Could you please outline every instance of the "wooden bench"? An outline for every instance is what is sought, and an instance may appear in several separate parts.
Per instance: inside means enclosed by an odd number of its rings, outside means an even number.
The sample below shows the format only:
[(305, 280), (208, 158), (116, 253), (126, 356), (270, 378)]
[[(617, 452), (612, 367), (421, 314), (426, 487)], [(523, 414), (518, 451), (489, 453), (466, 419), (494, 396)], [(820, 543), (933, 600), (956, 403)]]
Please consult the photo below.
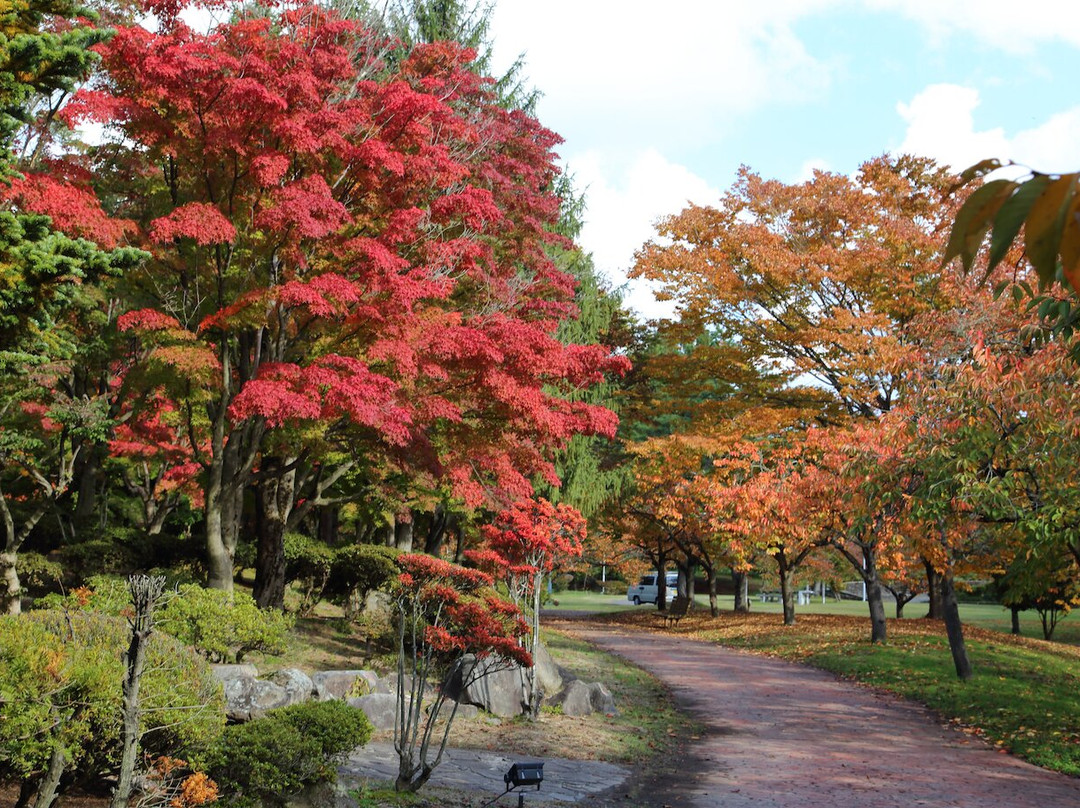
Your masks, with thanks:
[(670, 603), (666, 611), (662, 613), (664, 618), (665, 626), (670, 627), (677, 624), (687, 613), (690, 603), (688, 598), (681, 596), (677, 596)]

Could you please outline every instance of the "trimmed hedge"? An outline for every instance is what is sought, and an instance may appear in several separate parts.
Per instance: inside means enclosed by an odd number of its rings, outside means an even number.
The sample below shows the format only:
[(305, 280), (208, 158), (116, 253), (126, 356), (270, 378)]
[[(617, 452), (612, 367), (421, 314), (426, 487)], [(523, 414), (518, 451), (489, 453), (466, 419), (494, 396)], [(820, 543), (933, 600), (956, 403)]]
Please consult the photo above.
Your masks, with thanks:
[(373, 731), (372, 725), (363, 712), (340, 701), (304, 703), (269, 711), (263, 718), (228, 727), (208, 754), (205, 763), (207, 771), (219, 787), (222, 801), (238, 808), (258, 803), (281, 804), (288, 797), (311, 785), (335, 781), (337, 767), (352, 750), (367, 743)]

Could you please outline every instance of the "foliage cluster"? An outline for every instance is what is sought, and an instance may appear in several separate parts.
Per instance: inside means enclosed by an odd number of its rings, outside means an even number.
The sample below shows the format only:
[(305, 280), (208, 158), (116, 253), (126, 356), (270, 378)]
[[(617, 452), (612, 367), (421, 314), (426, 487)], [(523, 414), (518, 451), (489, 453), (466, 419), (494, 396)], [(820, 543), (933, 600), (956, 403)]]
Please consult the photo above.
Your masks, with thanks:
[(425, 555), (403, 554), (396, 558), (400, 571), (393, 593), (397, 631), (397, 714), (394, 735), (400, 765), (394, 788), (413, 792), (425, 784), (443, 757), (458, 704), (442, 689), (428, 706), (423, 703), (429, 686), (448, 681), (453, 671), (461, 689), (499, 666), (514, 664), (531, 669), (533, 660), (521, 641), (530, 631), (517, 606), (501, 598), (492, 587), (493, 580), (486, 574)]
[(302, 703), (270, 711), (262, 718), (225, 728), (220, 738), (206, 755), (205, 768), (220, 788), (223, 804), (235, 806), (249, 806), (259, 804), (282, 804), (307, 786), (336, 780), (337, 767), (349, 753), (369, 740), (373, 729), (364, 713), (339, 701)]
[[(189, 583), (180, 585), (166, 595), (155, 617), (157, 629), (178, 640), (211, 662), (239, 663), (249, 651), (279, 656), (284, 651), (292, 620), (281, 612), (258, 610), (250, 593), (238, 590), (231, 594)], [(119, 617), (129, 613), (128, 587), (123, 579), (106, 576), (91, 576), (86, 587), (74, 589), (65, 596), (50, 595), (40, 600), (42, 606), (68, 610), (83, 609)]]
[[(715, 206), (692, 206), (659, 222), (658, 237), (638, 253), (635, 274), (656, 281), (679, 305), (677, 317), (659, 324), (643, 357), (645, 382), (635, 403), (639, 424), (627, 449), (635, 484), (608, 522), (615, 543), (660, 569), (674, 562), (687, 589), (700, 569), (706, 576), (715, 615), (718, 572), (765, 574), (778, 581), (787, 625), (795, 623), (795, 589), (813, 583), (837, 586), (854, 577), (868, 594), (872, 642), (887, 640), (884, 591), (894, 594), (898, 616), (915, 595), (928, 593), (933, 617), (945, 619), (958, 676), (971, 676), (955, 594), (969, 580), (995, 580), (1004, 603), (1040, 611), (1046, 635), (1076, 603), (1080, 550), (1075, 543), (1076, 501), (1077, 368), (1063, 331), (1050, 335), (1038, 327), (1041, 313), (1023, 303), (1034, 286), (1054, 283), (1053, 262), (1075, 258), (1065, 217), (1077, 202), (1074, 177), (1000, 181), (954, 193), (972, 175), (958, 178), (925, 158), (888, 155), (866, 162), (853, 178), (821, 171), (805, 183), (785, 184), (745, 171)], [(1001, 298), (966, 270), (975, 266), (1000, 289), (1015, 283), (1016, 295)], [(1027, 222), (1027, 258), (1011, 243), (1022, 223)], [(995, 230), (988, 250), (979, 249), (992, 219)]]
[[(116, 767), (120, 756), (121, 683), (124, 673), (122, 654), (128, 643), (128, 628), (124, 619), (90, 611), (45, 610), (0, 618), (0, 764), (4, 776), (33, 784), (43, 778), (53, 756), (62, 753), (65, 770), (74, 778), (93, 778)], [(150, 754), (171, 754), (205, 747), (215, 740), (225, 724), (220, 684), (212, 676), (207, 663), (175, 639), (156, 633), (149, 643), (147, 669), (142, 682), (144, 717), (143, 748)]]

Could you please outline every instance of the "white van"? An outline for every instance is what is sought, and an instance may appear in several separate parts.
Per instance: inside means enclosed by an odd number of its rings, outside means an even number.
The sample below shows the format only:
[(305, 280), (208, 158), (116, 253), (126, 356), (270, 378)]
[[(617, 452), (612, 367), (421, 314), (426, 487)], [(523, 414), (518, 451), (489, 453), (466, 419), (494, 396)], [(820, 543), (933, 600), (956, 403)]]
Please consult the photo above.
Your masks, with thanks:
[[(629, 586), (627, 594), (627, 599), (637, 605), (644, 603), (657, 603), (658, 595), (657, 572), (652, 572), (642, 577), (637, 585)], [(666, 599), (669, 603), (676, 595), (678, 576), (677, 572), (667, 572), (665, 576), (666, 588)]]

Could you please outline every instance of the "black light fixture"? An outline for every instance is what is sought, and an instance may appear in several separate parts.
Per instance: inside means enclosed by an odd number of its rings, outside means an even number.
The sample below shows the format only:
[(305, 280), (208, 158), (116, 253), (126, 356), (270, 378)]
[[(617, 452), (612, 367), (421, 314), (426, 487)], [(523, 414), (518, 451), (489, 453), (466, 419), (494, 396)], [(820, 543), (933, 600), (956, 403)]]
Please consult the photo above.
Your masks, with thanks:
[[(483, 808), (487, 808), (492, 805), (504, 795), (516, 789), (534, 786), (538, 791), (543, 780), (543, 762), (520, 762), (512, 765), (508, 772), (504, 775), (505, 791), (486, 804)], [(524, 804), (524, 793), (519, 793), (518, 807), (522, 808)]]
[(515, 763), (504, 777), (504, 781), (510, 791), (516, 788), (535, 785), (538, 791), (543, 780), (543, 762), (527, 762), (523, 763)]

